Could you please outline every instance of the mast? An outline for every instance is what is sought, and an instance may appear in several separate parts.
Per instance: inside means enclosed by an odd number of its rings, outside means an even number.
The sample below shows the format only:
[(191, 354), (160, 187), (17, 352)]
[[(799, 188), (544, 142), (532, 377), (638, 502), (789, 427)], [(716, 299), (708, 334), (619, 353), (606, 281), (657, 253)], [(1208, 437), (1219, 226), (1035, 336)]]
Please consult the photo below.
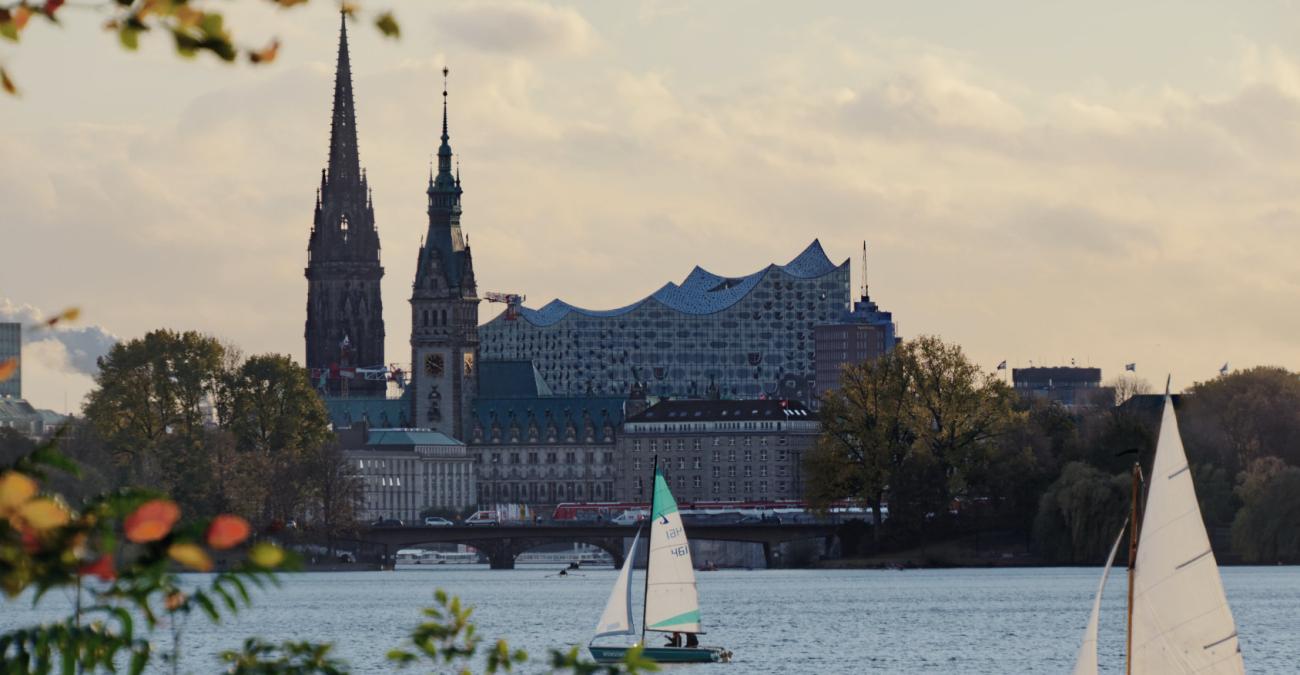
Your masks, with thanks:
[(648, 595), (650, 555), (649, 556), (650, 542), (653, 536), (655, 505), (655, 481), (657, 477), (657, 454), (653, 456), (652, 467), (652, 479), (651, 483), (652, 497), (650, 505), (650, 532), (648, 536), (647, 551), (647, 568), (645, 572), (643, 600), (643, 617), (640, 645), (645, 646), (646, 623), (648, 607)]
[(1135, 581), (1136, 555), (1139, 541), (1139, 501), (1142, 476), (1140, 462), (1135, 461), (1132, 468), (1131, 506), (1130, 521), (1130, 542), (1128, 562), (1128, 591), (1127, 614), (1126, 643), (1126, 675), (1132, 675), (1132, 646), (1133, 612)]

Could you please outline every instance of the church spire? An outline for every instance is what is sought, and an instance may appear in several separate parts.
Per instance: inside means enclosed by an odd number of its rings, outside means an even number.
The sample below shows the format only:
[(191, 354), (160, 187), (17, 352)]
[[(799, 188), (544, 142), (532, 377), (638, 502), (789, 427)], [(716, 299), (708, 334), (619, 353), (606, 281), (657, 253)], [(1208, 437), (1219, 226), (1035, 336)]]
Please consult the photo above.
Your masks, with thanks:
[(347, 14), (341, 13), (341, 23), (335, 83), (328, 172), (331, 183), (349, 183), (359, 180), (360, 169), (351, 73), (346, 27)]
[(433, 188), (449, 191), (454, 189), (456, 184), (452, 169), (452, 152), (449, 142), (448, 117), (448, 98), (447, 79), (450, 69), (444, 66), (442, 70), (444, 78), (444, 87), (442, 92), (443, 100), (443, 111), (441, 141), (438, 151), (438, 169)]

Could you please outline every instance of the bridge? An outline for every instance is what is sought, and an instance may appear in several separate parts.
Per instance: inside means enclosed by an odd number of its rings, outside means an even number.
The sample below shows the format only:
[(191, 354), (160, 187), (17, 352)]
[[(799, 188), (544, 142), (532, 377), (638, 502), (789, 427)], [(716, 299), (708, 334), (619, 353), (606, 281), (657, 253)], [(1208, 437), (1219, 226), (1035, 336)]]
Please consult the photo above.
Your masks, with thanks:
[[(387, 527), (364, 530), (359, 536), (362, 541), (385, 546), (390, 552), (430, 544), (463, 544), (471, 546), (487, 556), (492, 569), (513, 569), (516, 556), (541, 545), (557, 543), (580, 543), (592, 545), (610, 554), (616, 566), (621, 566), (625, 558), (624, 541), (635, 536), (638, 527), (606, 524), (536, 525), (504, 525), (494, 526), (416, 527)], [(684, 525), (690, 541), (720, 541), (762, 544), (765, 561), (771, 567), (775, 546), (788, 542), (813, 539), (822, 539), (828, 551), (838, 535), (839, 524), (799, 524), (756, 523), (750, 524), (715, 525), (707, 524)]]

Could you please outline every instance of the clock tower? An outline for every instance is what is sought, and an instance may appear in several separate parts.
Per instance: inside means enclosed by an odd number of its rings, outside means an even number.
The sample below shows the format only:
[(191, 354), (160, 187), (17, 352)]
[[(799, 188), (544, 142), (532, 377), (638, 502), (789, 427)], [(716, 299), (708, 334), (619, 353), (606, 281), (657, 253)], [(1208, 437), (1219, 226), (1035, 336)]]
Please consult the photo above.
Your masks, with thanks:
[(448, 130), (446, 77), (449, 71), (444, 67), (443, 120), (436, 177), (431, 171), (427, 190), (429, 223), (426, 236), (420, 247), (411, 299), (412, 317), (412, 358), (413, 418), (416, 425), (442, 432), (456, 439), (464, 440), (477, 377), (478, 337), (478, 300), (470, 248), (460, 226), (462, 192), (458, 175), (453, 174)]

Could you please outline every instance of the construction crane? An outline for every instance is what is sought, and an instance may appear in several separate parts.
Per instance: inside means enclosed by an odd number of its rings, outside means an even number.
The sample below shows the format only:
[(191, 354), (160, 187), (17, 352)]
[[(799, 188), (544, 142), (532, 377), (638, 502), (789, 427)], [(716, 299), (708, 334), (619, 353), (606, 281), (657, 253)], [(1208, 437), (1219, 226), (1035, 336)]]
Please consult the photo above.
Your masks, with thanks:
[(518, 318), (518, 311), (522, 304), (526, 299), (525, 295), (513, 293), (486, 292), (483, 298), (489, 302), (504, 303), (506, 306), (505, 319), (512, 322)]

